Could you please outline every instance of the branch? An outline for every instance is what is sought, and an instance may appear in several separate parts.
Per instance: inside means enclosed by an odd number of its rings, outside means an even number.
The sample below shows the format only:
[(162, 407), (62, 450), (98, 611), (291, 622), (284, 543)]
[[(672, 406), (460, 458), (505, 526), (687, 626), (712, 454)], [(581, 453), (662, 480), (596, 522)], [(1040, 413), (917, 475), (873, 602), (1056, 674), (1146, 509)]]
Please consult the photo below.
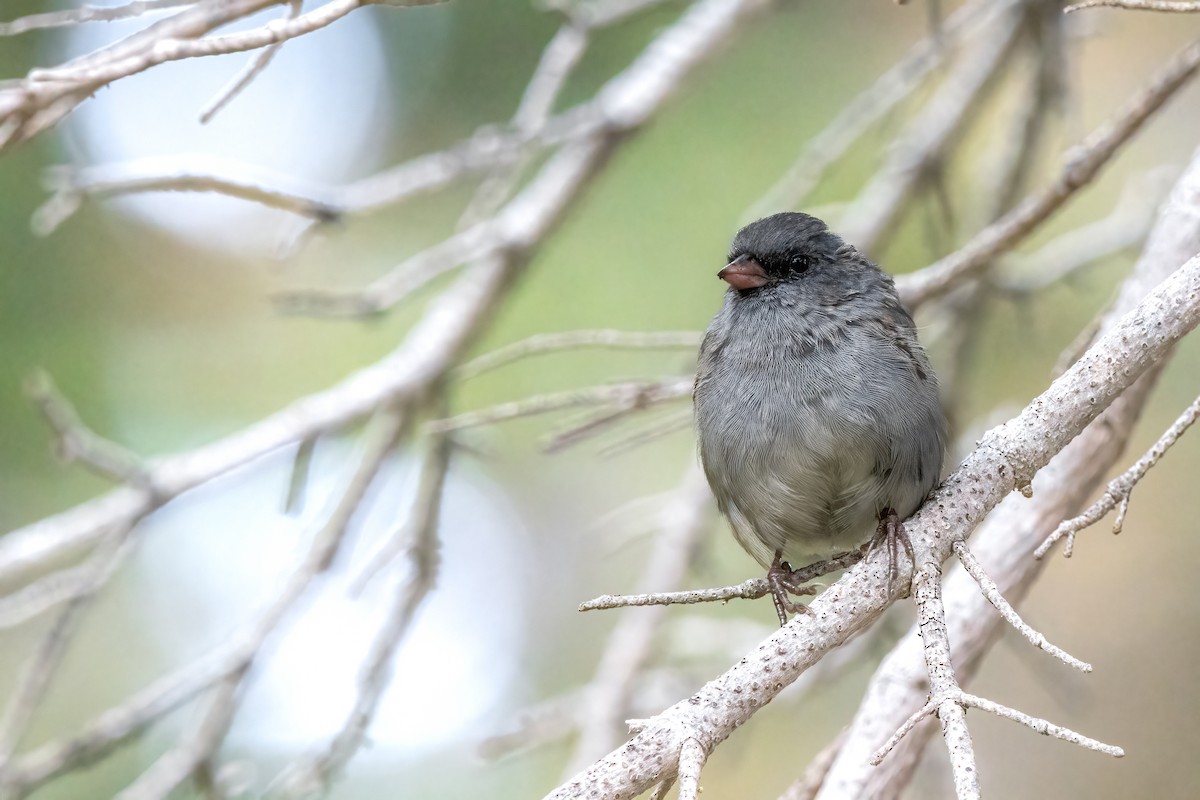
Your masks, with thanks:
[(538, 334), (484, 354), (462, 365), (454, 374), (459, 381), (468, 379), (528, 357), (532, 355), (588, 348), (617, 349), (681, 349), (691, 352), (699, 346), (702, 336), (698, 331), (634, 332), (608, 329), (604, 330), (579, 330)]
[(1198, 397), (1159, 439), (1150, 450), (1129, 469), (1109, 483), (1104, 494), (1083, 513), (1060, 524), (1035, 551), (1035, 556), (1041, 559), (1061, 538), (1066, 537), (1063, 553), (1067, 558), (1072, 554), (1075, 535), (1080, 531), (1096, 523), (1114, 509), (1119, 509), (1113, 527), (1113, 534), (1121, 533), (1133, 489), (1148, 472), (1200, 416), (1200, 397)]
[(996, 22), (995, 27), (981, 32), (976, 46), (969, 54), (969, 60), (950, 73), (921, 114), (916, 117), (893, 145), (888, 160), (841, 217), (837, 225), (845, 239), (864, 252), (873, 253), (905, 210), (920, 181), (927, 177), (931, 168), (940, 161), (945, 150), (950, 146), (998, 76), (1019, 36), (1024, 10), (1007, 3), (1007, 12)]
[(976, 2), (963, 5), (946, 21), (940, 42), (930, 38), (922, 40), (873, 84), (846, 104), (823, 130), (808, 141), (795, 161), (772, 187), (741, 216), (746, 222), (784, 209), (797, 208), (809, 195), (829, 168), (843, 157), (862, 136), (920, 87), (925, 79), (944, 61), (948, 51), (962, 40), (975, 35), (1005, 7), (1004, 3)]
[[(1079, 508), (1118, 457), (1164, 363), (1160, 359), (1038, 474), (1032, 499), (1012, 494), (1001, 503), (974, 537), (972, 551), (987, 567), (999, 590), (1013, 603), (1021, 598), (1045, 563), (1031, 557), (1035, 548), (1062, 519)], [(872, 678), (820, 796), (823, 800), (896, 796), (911, 778), (932, 728), (924, 725), (908, 735), (879, 767), (868, 766), (872, 754), (903, 721), (927, 702), (920, 634), (914, 626), (887, 657)], [(1162, 281), (1179, 277), (1178, 267), (1200, 248), (1200, 150), (1161, 209), (1159, 219), (1131, 276), (1126, 280), (1103, 326), (1109, 338)], [(974, 672), (1000, 628), (1000, 618), (991, 612), (977, 582), (964, 570), (953, 570), (946, 582), (948, 623), (959, 680), (964, 682)], [(1091, 389), (1083, 383), (1085, 397)]]
[(200, 0), (137, 0), (122, 5), (108, 7), (87, 6), (59, 11), (28, 15), (9, 22), (0, 22), (0, 36), (13, 36), (34, 30), (67, 26), (96, 21), (111, 21), (130, 18), (157, 11), (180, 6), (194, 5)]
[(428, 429), (435, 432), (453, 431), (571, 408), (612, 404), (622, 414), (651, 407), (665, 402), (690, 396), (693, 380), (689, 377), (649, 381), (631, 381), (537, 395), (522, 400), (499, 404), (485, 409), (465, 413), (428, 423)]
[[(265, 70), (282, 46), (282, 42), (278, 42), (262, 49), (246, 68), (218, 93), (201, 112), (199, 119), (202, 124), (206, 124)], [(295, 20), (302, 12), (302, 0), (288, 0), (289, 7), (285, 20)]]
[[(1200, 320), (1200, 256), (1180, 269), (1142, 302), (1016, 418), (986, 434), (980, 445), (905, 525), (913, 542), (928, 539), (922, 546), (939, 563), (950, 554), (953, 541), (963, 538), (1014, 488), (1027, 486), (1033, 475)], [(550, 794), (551, 798), (569, 798), (592, 792), (603, 798), (631, 798), (677, 771), (678, 751), (687, 735), (698, 739), (710, 751), (820, 657), (874, 621), (898, 594), (908, 575), (892, 582), (885, 553), (875, 551), (809, 604), (810, 614), (799, 615), (724, 674), (682, 702), (653, 718), (632, 740)]]
[(1085, 2), (1075, 3), (1064, 8), (1064, 13), (1071, 13), (1090, 8), (1105, 7), (1110, 7), (1134, 10), (1146, 10), (1175, 13), (1193, 13), (1200, 12), (1200, 2), (1172, 2), (1168, 0), (1085, 0)]
[[(417, 496), (409, 517), (395, 541), (406, 548), (412, 568), (411, 574), (396, 586), (391, 609), (372, 644), (360, 671), (356, 701), (341, 729), (323, 749), (304, 758), (287, 770), (281, 782), (281, 793), (287, 796), (306, 797), (316, 793), (325, 793), (363, 744), (379, 704), (390, 685), (395, 655), (424, 599), (434, 587), (440, 566), (440, 545), (437, 533), (445, 478), (449, 465), (452, 442), (447, 435), (434, 435), (429, 442), (429, 453), (422, 471)], [(386, 547), (384, 553), (391, 553), (394, 548)]]
[(1123, 144), (1131, 138), (1151, 115), (1165, 104), (1200, 68), (1200, 40), (1185, 48), (1140, 92), (1112, 119), (1089, 135), (1070, 155), (1058, 179), (1050, 186), (1038, 193), (1026, 197), (1014, 210), (980, 232), (962, 248), (921, 270), (897, 279), (896, 284), (902, 300), (911, 310), (933, 298), (941, 295), (973, 276), (1043, 223), (1081, 188), (1093, 179)]

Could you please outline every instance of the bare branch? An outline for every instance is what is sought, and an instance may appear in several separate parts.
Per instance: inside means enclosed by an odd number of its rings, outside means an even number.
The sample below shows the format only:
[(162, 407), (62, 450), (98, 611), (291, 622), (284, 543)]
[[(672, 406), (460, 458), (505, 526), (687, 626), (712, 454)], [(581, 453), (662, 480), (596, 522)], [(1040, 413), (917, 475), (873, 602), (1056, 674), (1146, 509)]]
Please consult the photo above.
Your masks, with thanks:
[(741, 215), (748, 222), (786, 208), (796, 208), (811, 193), (827, 170), (844, 156), (867, 131), (910, 96), (945, 59), (948, 48), (973, 35), (1004, 8), (1005, 3), (984, 3), (965, 4), (947, 20), (939, 43), (930, 38), (922, 40), (873, 84), (846, 104), (823, 130), (808, 141), (796, 160), (764, 195)]
[(28, 15), (9, 22), (0, 22), (0, 36), (15, 36), (33, 30), (68, 26), (95, 21), (111, 21), (130, 18), (157, 11), (185, 5), (195, 5), (199, 0), (135, 0), (118, 6), (83, 6), (66, 10)]
[(691, 352), (700, 345), (701, 333), (693, 331), (637, 332), (606, 329), (596, 330), (579, 330), (538, 334), (484, 354), (462, 365), (455, 373), (455, 377), (461, 381), (512, 363), (532, 355), (587, 348), (616, 349), (681, 349)]
[[(1027, 485), (1036, 472), (1200, 321), (1200, 260), (1198, 256), (1166, 280), (1016, 418), (988, 433), (979, 446), (906, 524), (910, 538), (939, 563), (950, 554), (953, 540), (964, 536), (1015, 487)], [(602, 798), (631, 798), (677, 770), (678, 751), (685, 736), (701, 734), (711, 749), (830, 649), (842, 643), (876, 619), (898, 593), (907, 576), (892, 582), (885, 553), (877, 551), (863, 560), (808, 605), (812, 613), (799, 615), (736, 665), (692, 696), (653, 718), (648, 726), (625, 744), (547, 796), (559, 800), (596, 790)]]
[(845, 212), (838, 224), (841, 234), (863, 252), (874, 252), (905, 210), (915, 190), (957, 136), (1002, 70), (1005, 60), (1018, 39), (1023, 11), (1010, 5), (1005, 15), (994, 27), (978, 34), (981, 40), (970, 54), (969, 60), (948, 76), (928, 105), (910, 124), (893, 146), (888, 160)]
[(1138, 483), (1200, 416), (1200, 397), (1198, 397), (1180, 416), (1141, 459), (1125, 472), (1109, 483), (1104, 494), (1091, 506), (1081, 514), (1060, 524), (1035, 551), (1035, 556), (1041, 559), (1061, 538), (1066, 537), (1064, 556), (1068, 557), (1072, 554), (1074, 538), (1077, 533), (1097, 522), (1115, 508), (1119, 509), (1113, 529), (1114, 534), (1120, 534), (1132, 491)]
[(1023, 621), (1014, 609), (1003, 596), (995, 582), (986, 573), (982, 565), (970, 551), (965, 542), (959, 541), (954, 544), (953, 549), (964, 569), (976, 582), (987, 599), (1006, 621), (1036, 647), (1043, 650), (1063, 662), (1085, 673), (1091, 672), (1093, 668), (1091, 664), (1081, 661), (1052, 644), (1040, 633)]
[(1146, 10), (1175, 13), (1193, 13), (1200, 12), (1200, 2), (1172, 2), (1168, 0), (1085, 0), (1085, 2), (1075, 3), (1064, 8), (1064, 13), (1071, 13), (1090, 8), (1105, 7), (1110, 7), (1134, 10)]
[(571, 408), (599, 405), (615, 405), (620, 413), (627, 413), (690, 396), (692, 389), (692, 378), (684, 377), (650, 381), (631, 381), (537, 395), (522, 400), (510, 402), (428, 423), (428, 429), (437, 432), (458, 430)]
[[(263, 48), (247, 67), (219, 92), (203, 109), (199, 117), (201, 124), (206, 124), (234, 98), (239, 94), (259, 75), (264, 71), (282, 46), (281, 42)], [(294, 21), (302, 12), (302, 0), (288, 0), (289, 6), (285, 19)]]
[[(633, 606), (689, 604), (708, 602), (726, 602), (732, 599), (757, 599), (770, 593), (771, 589), (766, 577), (747, 580), (735, 586), (675, 592), (661, 592), (630, 595), (603, 595), (579, 605), (579, 612)], [(839, 570), (847, 568), (861, 561), (869, 551), (870, 542), (863, 547), (793, 571), (797, 583), (805, 583)]]
[[(1165, 362), (1158, 360), (1038, 474), (1032, 498), (1011, 494), (991, 513), (974, 538), (972, 549), (1009, 601), (1019, 601), (1045, 563), (1032, 558), (1033, 551), (1055, 525), (1079, 508), (1118, 458)], [(868, 761), (884, 740), (927, 701), (920, 633), (913, 627), (875, 672), (819, 797), (824, 798), (896, 796), (910, 779), (933, 728), (923, 724), (913, 731), (879, 767), (869, 767)], [(1126, 280), (1103, 326), (1108, 339), (1128, 320), (1128, 314), (1162, 284), (1180, 275), (1177, 269), (1200, 250), (1200, 152), (1159, 212), (1159, 219), (1131, 276)], [(1001, 627), (1001, 618), (991, 612), (976, 582), (964, 569), (952, 570), (945, 587), (951, 637), (960, 683), (976, 670)], [(1094, 385), (1079, 384), (1086, 400)], [(1039, 399), (1027, 409), (1035, 412), (1043, 408)]]
[(27, 391), (57, 436), (57, 452), (66, 462), (81, 461), (96, 474), (119, 483), (127, 482), (150, 488), (145, 468), (139, 458), (115, 443), (100, 436), (85, 425), (69, 402), (57, 388), (48, 373), (39, 371), (27, 382)]
[(1111, 120), (1095, 131), (1070, 154), (1061, 174), (1053, 184), (1040, 192), (1027, 196), (1014, 210), (980, 232), (962, 248), (918, 272), (898, 278), (896, 283), (902, 299), (910, 309), (944, 293), (992, 262), (994, 258), (1014, 246), (1018, 241), (1045, 221), (1082, 187), (1087, 184), (1153, 113), (1163, 106), (1200, 68), (1200, 40), (1183, 49), (1168, 65)]
[(679, 786), (677, 800), (697, 800), (701, 790), (699, 784), (700, 774), (707, 756), (703, 746), (697, 739), (691, 737), (684, 739), (678, 758), (679, 765), (677, 779)]

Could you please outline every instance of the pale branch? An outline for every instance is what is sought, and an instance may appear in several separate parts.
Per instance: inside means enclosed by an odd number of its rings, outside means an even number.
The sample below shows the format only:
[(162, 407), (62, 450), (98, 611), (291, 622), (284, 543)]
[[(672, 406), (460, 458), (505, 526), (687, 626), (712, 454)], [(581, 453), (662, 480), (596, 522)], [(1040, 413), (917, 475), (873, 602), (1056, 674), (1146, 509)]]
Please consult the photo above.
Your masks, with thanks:
[(109, 7), (101, 6), (84, 6), (58, 11), (38, 13), (20, 17), (8, 22), (0, 22), (0, 36), (14, 36), (34, 30), (70, 26), (97, 21), (112, 21), (126, 19), (179, 6), (196, 5), (200, 0), (135, 0), (124, 4)]
[(197, 450), (155, 461), (147, 465), (154, 494), (134, 487), (125, 486), (70, 510), (8, 534), (0, 542), (0, 586), (29, 569), (40, 567), (92, 543), (105, 528), (142, 515), (163, 502), (265, 454), (337, 429), (387, 404), (419, 396), (451, 370), (479, 332), (528, 259), (530, 252), (548, 235), (606, 157), (616, 137), (599, 137), (566, 147), (546, 164), (533, 181), (510, 205), (514, 210), (507, 235), (512, 247), (475, 265), (432, 302), (426, 313), (394, 352), (329, 389), (297, 401), (283, 410), (239, 432)]
[(630, 381), (536, 395), (520, 400), (500, 404), (487, 408), (429, 422), (426, 427), (433, 432), (454, 431), (567, 409), (600, 405), (614, 405), (624, 413), (647, 408), (677, 399), (689, 397), (692, 390), (692, 377), (681, 377), (658, 380)]
[(1064, 13), (1071, 13), (1086, 9), (1101, 7), (1108, 7), (1135, 10), (1147, 10), (1174, 13), (1195, 13), (1200, 12), (1200, 2), (1174, 2), (1170, 0), (1084, 0), (1086, 1), (1069, 5), (1063, 9)]
[(279, 592), (259, 614), (243, 635), (235, 657), (227, 664), (213, 697), (206, 702), (200, 724), (184, 735), (125, 791), (123, 800), (161, 800), (192, 775), (199, 766), (214, 757), (236, 714), (246, 678), (263, 653), (264, 645), (320, 576), (326, 573), (342, 548), (351, 519), (358, 511), (369, 489), (392, 453), (409, 431), (419, 400), (407, 404), (392, 406), (381, 410), (366, 431), (362, 455), (329, 516), (314, 536), (298, 565)]
[(275, 308), (283, 313), (313, 316), (348, 317), (365, 317), (379, 314), (396, 305), (436, 279), (470, 262), (494, 254), (509, 245), (499, 234), (500, 223), (489, 219), (414, 254), (364, 288), (346, 291), (336, 291), (309, 289), (289, 289), (274, 294)]
[(1119, 534), (1122, 530), (1132, 491), (1146, 474), (1196, 421), (1200, 414), (1200, 397), (1198, 397), (1143, 456), (1130, 468), (1108, 484), (1104, 493), (1098, 500), (1082, 513), (1061, 523), (1035, 550), (1035, 556), (1040, 559), (1062, 538), (1066, 538), (1063, 551), (1064, 556), (1068, 557), (1072, 554), (1075, 535), (1080, 531), (1096, 523), (1116, 507), (1118, 511), (1113, 528), (1114, 534)]
[[(1032, 498), (1011, 494), (989, 516), (973, 539), (972, 552), (984, 563), (999, 589), (1010, 601), (1019, 602), (1045, 563), (1032, 558), (1033, 550), (1062, 519), (1079, 509), (1119, 456), (1166, 360), (1162, 357), (1038, 473)], [(933, 726), (923, 725), (907, 737), (879, 767), (871, 767), (868, 760), (889, 735), (928, 700), (919, 632), (914, 626), (888, 656), (872, 678), (820, 794), (820, 800), (896, 796), (912, 776)], [(1200, 248), (1200, 150), (1159, 212), (1159, 217), (1133, 272), (1126, 280), (1102, 326), (1108, 335), (1164, 280), (1175, 280), (1179, 266)], [(960, 681), (965, 681), (982, 662), (985, 651), (1001, 629), (1001, 619), (991, 612), (974, 579), (963, 569), (952, 570), (945, 584), (949, 625)]]
[[(949, 556), (953, 540), (964, 538), (1012, 489), (1029, 484), (1035, 473), (1200, 321), (1200, 256), (1188, 262), (1129, 313), (1080, 360), (1014, 419), (986, 434), (980, 445), (905, 524), (910, 538), (938, 562)], [(886, 555), (878, 548), (809, 604), (810, 613), (797, 616), (736, 665), (693, 695), (653, 718), (649, 725), (624, 745), (548, 795), (557, 800), (594, 792), (601, 798), (631, 798), (678, 770), (677, 755), (685, 735), (701, 736), (710, 750), (822, 656), (874, 621), (899, 593), (909, 571), (904, 564), (898, 581), (892, 581)]]
[(1016, 297), (1028, 296), (1069, 279), (1083, 269), (1102, 259), (1135, 246), (1144, 241), (1154, 220), (1154, 210), (1165, 192), (1165, 187), (1159, 191), (1157, 175), (1143, 177), (1126, 185), (1112, 211), (1104, 217), (1061, 234), (1031, 253), (1007, 257), (1002, 263), (1002, 268), (992, 272), (987, 279), (988, 283), (1004, 294)]
[(26, 384), (27, 395), (33, 400), (56, 436), (56, 452), (67, 463), (78, 461), (100, 476), (118, 483), (127, 482), (152, 488), (147, 482), (146, 468), (138, 457), (119, 445), (97, 434), (84, 424), (67, 398), (60, 392), (47, 372), (37, 371)]
[(959, 250), (916, 272), (896, 279), (897, 288), (905, 305), (913, 309), (933, 298), (939, 296), (973, 276), (1043, 223), (1080, 189), (1093, 179), (1124, 143), (1200, 69), (1200, 40), (1186, 47), (1110, 120), (1092, 133), (1079, 145), (1071, 151), (1060, 175), (1049, 187), (1028, 196), (1009, 213), (977, 234)]
[[(283, 0), (229, 0), (222, 3), (198, 3), (149, 25), (140, 31), (83, 56), (72, 59), (59, 67), (89, 74), (93, 70), (103, 70), (117, 63), (133, 63), (153, 50), (160, 41), (185, 41), (200, 37), (215, 29), (251, 15), (265, 8), (278, 4)], [(0, 84), (0, 152), (29, 139), (59, 122), (100, 87), (86, 82), (82, 84), (68, 82), (40, 83), (34, 80), (35, 70), (23, 80)]]
[(214, 758), (227, 732), (240, 701), (246, 667), (226, 677), (217, 684), (207, 709), (201, 719), (180, 743), (160, 756), (129, 786), (117, 794), (114, 800), (167, 800), (176, 788), (198, 775)]
[(65, 654), (75, 628), (92, 604), (99, 591), (104, 587), (131, 550), (135, 521), (128, 526), (111, 530), (93, 553), (85, 567), (80, 580), (25, 664), (5, 706), (0, 722), (0, 793), (7, 797), (19, 793), (20, 786), (13, 781), (15, 754)]
[[(747, 580), (734, 586), (673, 592), (658, 592), (628, 595), (603, 595), (581, 604), (578, 608), (580, 612), (633, 606), (692, 604), (707, 602), (726, 602), (733, 599), (757, 599), (771, 593), (770, 585), (765, 577)], [(804, 583), (859, 563), (869, 551), (869, 543), (863, 547), (793, 571), (797, 583)]]
[(283, 796), (308, 797), (314, 792), (325, 793), (367, 739), (367, 732), (385, 693), (390, 686), (396, 652), (408, 631), (416, 613), (435, 584), (440, 566), (440, 542), (437, 534), (443, 491), (453, 445), (449, 436), (435, 434), (429, 440), (429, 453), (422, 471), (416, 500), (404, 527), (403, 541), (412, 568), (410, 574), (397, 583), (388, 616), (379, 630), (361, 667), (355, 703), (339, 731), (321, 750), (302, 759), (287, 770), (279, 782)]
[(1093, 668), (1091, 664), (1076, 658), (1048, 641), (1045, 636), (1028, 625), (1005, 598), (994, 581), (988, 576), (982, 565), (962, 540), (954, 544), (953, 549), (964, 569), (977, 583), (984, 596), (1000, 615), (1007, 622), (1034, 646), (1048, 653), (1063, 662), (1085, 673), (1091, 672)]
[[(581, 707), (577, 717), (579, 736), (567, 766), (573, 772), (612, 747), (620, 734), (620, 724), (629, 707), (634, 682), (648, 661), (666, 621), (665, 608), (648, 611), (625, 611), (608, 637), (589, 683), (583, 690)], [(700, 469), (693, 463), (689, 467), (669, 503), (663, 507), (658, 518), (658, 534), (639, 581), (640, 586), (671, 588), (682, 584), (712, 519), (713, 505), (711, 493)]]
[(427, 442), (428, 451), (421, 469), (416, 496), (407, 519), (391, 534), (363, 568), (351, 586), (352, 593), (361, 593), (380, 572), (392, 565), (395, 559), (407, 552), (419, 580), (423, 580), (422, 575), (428, 571), (430, 580), (435, 577), (438, 542), (436, 534), (446, 479), (450, 464), (450, 455), (455, 443), (448, 435), (434, 433)]
[(980, 796), (977, 766), (970, 734), (966, 722), (965, 708), (957, 699), (961, 692), (951, 659), (950, 644), (941, 589), (941, 563), (937, 556), (927, 552), (921, 552), (915, 557), (918, 563), (912, 581), (912, 592), (917, 611), (917, 626), (920, 631), (923, 652), (930, 686), (931, 702), (941, 722), (942, 731), (949, 757), (956, 795), (959, 800), (977, 800)]
[(893, 145), (887, 161), (862, 190), (838, 221), (838, 232), (865, 253), (875, 252), (906, 209), (912, 205), (909, 201), (920, 183), (941, 160), (1003, 71), (1007, 58), (1018, 41), (1024, 10), (1008, 2), (1006, 11), (993, 27), (980, 32), (975, 47), (969, 49), (968, 59), (946, 78), (922, 112), (915, 116)]
[(770, 593), (770, 587), (765, 578), (753, 578), (733, 586), (670, 592), (656, 592), (628, 595), (602, 595), (580, 604), (577, 610), (581, 612), (638, 606), (693, 604), (709, 602), (726, 602), (733, 599), (758, 599)]
[[(442, 189), (463, 178), (517, 162), (530, 150), (550, 148), (599, 135), (616, 135), (640, 126), (661, 106), (688, 71), (715, 52), (718, 36), (744, 16), (770, 4), (771, 0), (728, 0), (724, 3), (697, 6), (655, 40), (626, 70), (613, 77), (588, 101), (546, 119), (543, 124), (530, 131), (487, 125), (453, 147), (419, 157), (342, 186), (321, 186), (298, 190), (287, 187), (294, 183), (283, 176), (265, 176), (253, 183), (234, 177), (261, 170), (233, 165), (219, 172), (197, 171), (170, 165), (130, 178), (115, 177), (103, 184), (103, 195), (150, 191), (215, 191), (266, 204), (321, 224), (347, 215), (368, 213), (418, 195)], [(35, 217), (35, 229), (44, 230), (70, 216), (91, 193), (88, 180), (72, 180), (69, 176), (59, 181), (78, 185), (78, 192), (49, 200), (45, 223)], [(610, 0), (581, 12), (596, 19), (588, 24), (594, 28), (618, 22), (626, 16), (653, 4), (650, 0)], [(230, 9), (228, 15), (242, 16), (282, 0), (237, 0), (243, 4), (257, 4), (247, 10)], [(119, 176), (131, 172), (123, 163), (94, 168)], [(198, 35), (209, 30), (193, 24), (182, 33), (173, 29), (169, 35)], [(4, 95), (0, 92), (0, 132), (3, 128)]]
[(869, 87), (847, 103), (821, 132), (809, 139), (795, 161), (763, 196), (742, 214), (743, 220), (747, 222), (781, 210), (797, 208), (811, 193), (827, 170), (844, 156), (863, 135), (923, 85), (925, 79), (944, 61), (949, 49), (975, 34), (1006, 6), (1001, 3), (973, 2), (964, 5), (947, 19), (940, 42), (929, 38), (920, 42)]
[(295, 186), (295, 181), (283, 176), (271, 176), (254, 167), (224, 160), (190, 157), (186, 159), (145, 158), (116, 164), (80, 168), (60, 167), (47, 170), (44, 178), (51, 195), (34, 213), (31, 224), (36, 235), (49, 235), (79, 209), (85, 199), (144, 192), (212, 192), (253, 202), (264, 206), (323, 221), (336, 220), (343, 212), (340, 203), (328, 189)]
[(609, 349), (682, 349), (690, 352), (698, 348), (702, 335), (695, 331), (638, 332), (608, 329), (592, 330), (573, 330), (554, 333), (537, 334), (481, 355), (465, 363), (455, 371), (454, 376), (457, 380), (462, 381), (537, 354), (592, 348)]
[(701, 791), (699, 783), (701, 771), (706, 760), (707, 754), (703, 745), (695, 737), (688, 737), (683, 741), (678, 758), (678, 800), (697, 800)]
[(693, 421), (693, 410), (689, 407), (665, 416), (660, 415), (641, 426), (634, 426), (630, 430), (599, 448), (597, 454), (604, 458), (612, 458), (659, 439), (691, 428)]
[[(283, 45), (282, 41), (263, 48), (246, 66), (242, 72), (234, 77), (201, 111), (199, 121), (204, 125), (210, 121), (265, 70)], [(288, 9), (285, 19), (295, 20), (302, 12), (302, 0), (288, 0)]]

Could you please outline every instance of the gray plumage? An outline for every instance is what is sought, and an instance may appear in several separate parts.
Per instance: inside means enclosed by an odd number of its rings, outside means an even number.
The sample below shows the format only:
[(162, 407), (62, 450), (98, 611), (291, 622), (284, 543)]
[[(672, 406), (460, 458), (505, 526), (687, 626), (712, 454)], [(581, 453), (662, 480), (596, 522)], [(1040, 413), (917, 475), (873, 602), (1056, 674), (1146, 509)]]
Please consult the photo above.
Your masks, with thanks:
[(742, 228), (732, 243), (724, 303), (707, 330), (700, 351), (694, 397), (700, 457), (721, 512), (728, 517), (738, 542), (761, 564), (768, 567), (778, 549), (795, 565), (853, 548), (872, 538), (882, 509), (893, 508), (902, 520), (911, 514), (940, 479), (948, 431), (935, 377), (910, 316), (900, 303), (891, 278), (811, 215), (783, 212)]

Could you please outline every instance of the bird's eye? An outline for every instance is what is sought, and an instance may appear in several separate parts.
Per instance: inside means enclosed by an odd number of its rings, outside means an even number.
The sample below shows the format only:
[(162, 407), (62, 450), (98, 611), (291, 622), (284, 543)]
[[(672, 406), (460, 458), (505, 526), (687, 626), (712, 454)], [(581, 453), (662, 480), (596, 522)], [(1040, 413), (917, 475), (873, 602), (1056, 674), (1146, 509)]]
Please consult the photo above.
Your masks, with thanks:
[(790, 265), (794, 272), (805, 272), (811, 265), (810, 258), (806, 255), (793, 255), (790, 259)]

